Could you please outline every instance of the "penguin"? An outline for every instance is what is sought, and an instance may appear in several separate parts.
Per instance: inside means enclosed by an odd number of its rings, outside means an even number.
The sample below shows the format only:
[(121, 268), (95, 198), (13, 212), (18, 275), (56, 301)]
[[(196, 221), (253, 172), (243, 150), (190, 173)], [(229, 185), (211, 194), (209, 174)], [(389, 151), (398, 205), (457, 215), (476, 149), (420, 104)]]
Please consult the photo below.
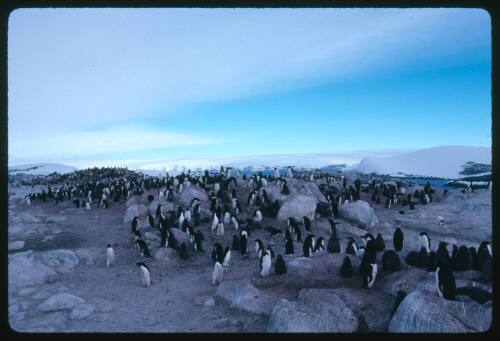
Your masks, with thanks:
[(254, 221), (258, 222), (262, 221), (262, 214), (260, 210), (256, 210), (254, 216)]
[(456, 244), (454, 244), (452, 250), (452, 255), (450, 260), (451, 270), (453, 271), (457, 271), (456, 267), (457, 265), (457, 260), (458, 248)]
[(311, 232), (311, 223), (308, 217), (306, 216), (304, 216), (303, 219), (303, 224), (306, 231)]
[(351, 254), (355, 256), (357, 256), (358, 252), (358, 247), (355, 241), (352, 237), (348, 237), (348, 243), (346, 249), (346, 253)]
[(229, 224), (231, 221), (231, 216), (229, 212), (227, 210), (224, 214), (223, 222), (226, 224)]
[[(240, 253), (244, 256), (246, 256), (248, 252), (248, 245), (247, 238), (247, 234), (245, 233), (246, 234), (242, 234), (240, 238)], [(242, 231), (245, 232), (247, 231)]]
[(427, 269), (428, 272), (435, 272), (437, 268), (436, 253), (437, 252), (431, 251), (429, 254), (429, 265)]
[(269, 226), (264, 229), (268, 232), (269, 232), (272, 237), (273, 237), (277, 235), (282, 233), (282, 231), (281, 230), (271, 226)]
[(476, 256), (476, 262), (477, 270), (482, 271), (485, 264), (487, 260), (491, 260), (492, 259), (492, 255), (491, 246), (489, 242), (485, 241), (483, 241), (478, 248), (478, 250)]
[(222, 237), (224, 236), (224, 223), (221, 221), (219, 221), (217, 225), (216, 234), (217, 236)]
[(430, 249), (431, 245), (429, 236), (424, 232), (420, 232), (420, 248), (424, 247), (426, 249), (427, 253), (430, 253)]
[(142, 239), (137, 239), (135, 242), (138, 249), (139, 249), (142, 258), (143, 257), (151, 257), (147, 243)]
[(178, 219), (179, 227), (179, 229), (182, 229), (183, 228), (183, 224), (185, 219), (184, 213), (185, 212), (181, 211)]
[[(365, 248), (364, 255), (362, 256), (366, 255), (368, 256), (370, 261), (374, 261), (376, 260), (377, 248), (376, 250), (375, 240), (373, 239), (369, 239), (371, 240), (368, 240)], [(358, 255), (359, 257), (359, 253), (358, 251)]]
[(399, 227), (397, 227), (393, 235), (393, 243), (394, 249), (396, 252), (400, 252), (403, 248), (404, 244), (404, 235), (402, 229)]
[(203, 235), (201, 231), (198, 231), (194, 233), (194, 247), (195, 251), (201, 252), (205, 250), (203, 250), (202, 242), (204, 239)]
[(270, 275), (271, 261), (271, 256), (268, 252), (264, 251), (261, 258), (260, 259), (260, 273), (261, 277), (265, 278), (269, 276)]
[(152, 215), (148, 213), (147, 217), (148, 223), (150, 227), (154, 227), (155, 225), (155, 220)]
[(222, 247), (219, 243), (215, 243), (213, 247), (211, 257), (212, 255), (212, 261), (215, 262), (219, 262), (222, 264), (224, 260), (224, 252)]
[(377, 252), (383, 252), (385, 249), (385, 242), (381, 234), (382, 233), (378, 233), (376, 238), (375, 240), (375, 244)]
[(111, 245), (112, 244), (107, 244), (106, 254), (107, 258), (106, 264), (108, 269), (115, 261), (115, 254), (113, 249)]
[(231, 251), (229, 247), (226, 247), (224, 251), (224, 255), (223, 266), (225, 268), (229, 268), (229, 264), (231, 256)]
[(211, 228), (212, 231), (216, 229), (219, 222), (219, 220), (216, 213), (215, 214), (214, 212), (213, 217)]
[(371, 262), (367, 268), (367, 271), (363, 274), (364, 286), (367, 289), (371, 289), (373, 286), (377, 275), (378, 269), (377, 265), (375, 262)]
[(449, 264), (443, 263), (444, 264), (439, 264), (435, 273), (436, 285), (437, 292), (439, 296), (445, 299), (450, 300), (455, 300), (455, 295), (456, 285), (453, 273), (450, 268)]
[(265, 252), (263, 242), (259, 239), (258, 238), (255, 242), (255, 249), (256, 257), (260, 259), (262, 257), (264, 250)]
[(221, 283), (223, 279), (223, 267), (221, 263), (217, 261), (218, 262), (215, 262), (212, 275), (212, 283), (213, 285), (217, 285)]
[(332, 235), (329, 240), (327, 247), (327, 251), (330, 253), (341, 253), (342, 251), (339, 241), (339, 239)]
[(184, 260), (188, 259), (187, 252), (187, 247), (185, 243), (181, 243), (181, 244), (177, 250), (181, 259)]
[(418, 262), (419, 252), (415, 251), (412, 251), (408, 253), (405, 258), (405, 263), (409, 265), (409, 266), (413, 266), (418, 267)]
[(471, 257), (471, 269), (476, 270), (477, 270), (476, 258), (477, 254), (476, 248), (471, 246), (470, 248), (469, 246), (469, 253)]
[(442, 241), (441, 241), (436, 252), (436, 264), (450, 264), (451, 260), (447, 249), (447, 243)]
[(281, 254), (277, 256), (275, 264), (275, 273), (278, 275), (286, 274), (287, 271), (286, 264)]
[(272, 249), (271, 245), (269, 245), (266, 250), (266, 252), (268, 252), (271, 257), (272, 260), (275, 256), (274, 250)]
[(370, 233), (366, 233), (362, 238), (365, 248), (366, 246), (368, 241), (371, 240), (375, 240), (374, 236)]
[(349, 256), (346, 255), (344, 258), (343, 262), (340, 269), (340, 276), (345, 278), (352, 277), (354, 273), (353, 270), (352, 263)]
[(236, 231), (237, 230), (239, 229), (239, 224), (237, 219), (236, 216), (233, 215), (231, 218), (231, 222), (233, 225)]
[(303, 243), (303, 256), (306, 257), (311, 257), (309, 256), (313, 253), (314, 245), (314, 235), (310, 234), (305, 238), (305, 239)]
[(294, 253), (294, 246), (292, 238), (290, 237), (285, 239), (285, 255), (295, 254)]
[(295, 224), (291, 227), (293, 228), (293, 232), (296, 237), (296, 241), (301, 242), (302, 242), (301, 232), (300, 227), (298, 224)]
[(336, 227), (337, 223), (332, 219), (329, 218), (328, 220), (330, 224), (330, 230), (331, 236), (337, 238), (337, 232)]
[(91, 208), (90, 203), (88, 202), (85, 203), (85, 208), (86, 210), (90, 210)]
[(324, 238), (323, 237), (319, 237), (316, 242), (314, 246), (313, 252), (316, 253), (316, 252), (320, 252), (325, 250), (324, 242)]
[(151, 285), (151, 273), (149, 267), (143, 262), (137, 262), (136, 265), (140, 267), (141, 273), (141, 278), (143, 287), (147, 288), (148, 287)]
[(177, 250), (178, 246), (178, 242), (174, 236), (173, 233), (168, 233), (167, 236), (167, 246), (174, 249), (175, 250)]
[(192, 218), (190, 209), (186, 209), (184, 212), (184, 215), (185, 219), (188, 223), (190, 222)]
[(401, 266), (401, 261), (397, 253), (393, 250), (387, 250), (383, 253), (382, 260), (382, 271), (387, 272), (385, 271), (392, 272), (400, 270)]
[(430, 263), (430, 258), (426, 248), (422, 246), (418, 254), (417, 263), (417, 267), (425, 269), (429, 267)]
[(232, 245), (231, 249), (234, 251), (239, 251), (240, 249), (240, 243), (238, 238), (237, 235), (234, 235), (233, 238)]
[(132, 229), (132, 233), (135, 233), (138, 229), (139, 226), (138, 226), (140, 218), (137, 216), (135, 216), (132, 221), (132, 225), (131, 223)]

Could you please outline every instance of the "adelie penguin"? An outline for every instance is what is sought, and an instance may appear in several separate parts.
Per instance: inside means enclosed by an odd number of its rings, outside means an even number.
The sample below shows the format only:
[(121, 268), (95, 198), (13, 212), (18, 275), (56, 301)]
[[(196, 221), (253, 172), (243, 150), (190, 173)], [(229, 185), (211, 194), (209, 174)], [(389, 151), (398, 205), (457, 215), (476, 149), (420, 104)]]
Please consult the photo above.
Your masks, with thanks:
[(383, 252), (385, 249), (385, 242), (381, 234), (382, 233), (378, 233), (376, 238), (375, 240), (375, 244), (377, 252)]
[(240, 243), (237, 235), (234, 235), (233, 238), (232, 245), (231, 249), (234, 251), (239, 251), (240, 249)]
[(324, 239), (323, 237), (319, 237), (315, 243), (313, 252), (316, 253), (316, 252), (320, 252), (325, 250)]
[(337, 237), (332, 235), (329, 240), (327, 246), (327, 251), (330, 253), (341, 253), (342, 251), (340, 243), (338, 238)]
[(377, 275), (378, 269), (377, 265), (374, 261), (367, 266), (365, 271), (363, 274), (363, 287), (367, 289), (371, 289), (373, 286)]
[(261, 258), (264, 251), (265, 251), (264, 248), (263, 242), (259, 239), (258, 238), (255, 242), (255, 251), (256, 257), (260, 259)]
[(271, 263), (271, 256), (268, 252), (264, 251), (261, 258), (260, 259), (260, 275), (265, 278), (269, 276), (270, 275)]
[(441, 241), (436, 252), (436, 264), (445, 264), (450, 265), (451, 261), (451, 259), (449, 255), (446, 242)]
[(417, 267), (424, 269), (427, 269), (430, 265), (430, 257), (425, 247), (421, 247), (421, 248), (418, 254), (417, 263)]
[(358, 252), (358, 247), (355, 241), (352, 237), (348, 237), (348, 243), (346, 249), (346, 253), (351, 254), (355, 256), (357, 256)]
[(396, 252), (400, 252), (403, 249), (404, 245), (404, 238), (403, 231), (398, 226), (395, 231), (393, 235), (393, 243), (394, 249)]
[(131, 226), (132, 227), (132, 231), (130, 232), (135, 233), (137, 231), (139, 226), (138, 226), (140, 218), (136, 216), (136, 217), (133, 218)]
[(151, 257), (147, 243), (142, 239), (137, 239), (135, 242), (137, 247), (139, 250), (141, 257)]
[(248, 236), (246, 231), (242, 231), (242, 233), (240, 239), (240, 253), (244, 256), (246, 256), (248, 252), (248, 243), (247, 236)]
[(231, 256), (231, 251), (229, 247), (226, 247), (224, 251), (224, 256), (223, 267), (225, 268), (229, 268), (229, 264)]
[(151, 273), (149, 267), (143, 262), (137, 262), (136, 265), (139, 266), (139, 267), (141, 271), (141, 279), (143, 287), (147, 288), (148, 287), (151, 285)]
[(293, 240), (290, 236), (289, 238), (285, 237), (285, 254), (287, 255), (294, 254), (294, 247)]
[(392, 272), (400, 270), (401, 266), (401, 261), (397, 253), (393, 250), (386, 250), (383, 255), (382, 258), (382, 271), (386, 272), (384, 271)]
[(311, 232), (311, 224), (310, 219), (306, 216), (304, 216), (303, 219), (303, 224), (306, 231)]
[(427, 253), (430, 253), (431, 249), (430, 251), (431, 244), (429, 236), (424, 232), (420, 232), (420, 248), (424, 247), (426, 249)]
[(342, 264), (340, 270), (340, 276), (343, 277), (352, 277), (354, 273), (353, 270), (352, 263), (349, 257), (350, 256), (345, 256)]
[(447, 264), (439, 264), (435, 273), (436, 285), (437, 292), (439, 296), (448, 300), (454, 300), (455, 298), (456, 285), (454, 277), (449, 265)]
[(201, 231), (198, 231), (194, 233), (194, 250), (200, 252), (204, 251), (203, 249), (202, 242), (204, 239), (204, 237)]
[(219, 243), (215, 243), (213, 248), (211, 256), (212, 256), (212, 261), (215, 262), (219, 262), (222, 264), (224, 260), (224, 252), (222, 247)]
[(305, 239), (303, 243), (303, 256), (306, 257), (311, 257), (309, 256), (313, 253), (314, 245), (314, 235), (310, 234), (305, 238)]
[(107, 258), (106, 263), (108, 269), (115, 261), (115, 254), (113, 249), (111, 245), (112, 244), (107, 244), (106, 254)]
[(281, 254), (277, 256), (275, 264), (275, 273), (279, 275), (286, 274), (287, 271), (286, 264)]
[(155, 220), (151, 214), (148, 214), (147, 217), (148, 223), (150, 227), (154, 227), (155, 225)]
[(215, 262), (212, 275), (212, 283), (213, 285), (217, 285), (221, 283), (223, 279), (223, 274), (224, 272), (223, 267), (221, 263), (217, 261), (218, 262)]

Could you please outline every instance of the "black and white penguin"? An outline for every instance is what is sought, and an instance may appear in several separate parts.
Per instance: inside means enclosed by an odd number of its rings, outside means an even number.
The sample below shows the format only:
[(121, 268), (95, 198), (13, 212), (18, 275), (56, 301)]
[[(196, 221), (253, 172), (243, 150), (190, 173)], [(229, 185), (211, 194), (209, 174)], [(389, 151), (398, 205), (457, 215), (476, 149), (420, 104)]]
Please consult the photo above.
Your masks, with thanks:
[(336, 226), (337, 224), (333, 219), (329, 218), (328, 220), (330, 225), (330, 230), (331, 236), (337, 238), (337, 233)]
[(303, 256), (306, 257), (311, 257), (309, 256), (313, 253), (314, 245), (314, 235), (310, 234), (305, 238), (305, 239), (303, 243)]
[(378, 233), (376, 238), (375, 240), (375, 244), (377, 252), (383, 252), (385, 249), (385, 242), (383, 238), (381, 233)]
[(246, 231), (241, 231), (242, 233), (240, 237), (240, 252), (243, 256), (247, 255), (248, 251), (248, 235)]
[(258, 238), (255, 242), (255, 251), (256, 257), (260, 259), (265, 251), (263, 242), (259, 239)]
[(194, 250), (200, 252), (204, 251), (203, 247), (202, 242), (204, 239), (204, 237), (201, 231), (198, 231), (194, 232)]
[(413, 266), (418, 267), (418, 260), (419, 252), (415, 251), (412, 251), (408, 253), (405, 258), (405, 263), (409, 265), (409, 266)]
[(327, 251), (330, 253), (341, 253), (342, 251), (339, 239), (332, 235), (329, 240), (327, 246)]
[(294, 247), (293, 240), (290, 236), (290, 238), (286, 238), (285, 236), (285, 255), (295, 254), (294, 253)]
[(231, 221), (231, 215), (227, 210), (224, 214), (224, 216), (223, 220), (225, 224), (229, 224)]
[(215, 243), (213, 247), (211, 257), (212, 255), (212, 261), (215, 262), (219, 262), (222, 264), (224, 260), (224, 251), (222, 247), (219, 243)]
[(366, 234), (362, 236), (362, 238), (365, 248), (366, 246), (368, 241), (371, 240), (375, 240), (374, 236), (370, 233), (366, 233)]
[(240, 243), (237, 235), (233, 235), (232, 247), (230, 248), (234, 251), (239, 251), (240, 249)]
[(427, 233), (423, 232), (420, 232), (419, 236), (420, 236), (419, 248), (425, 247), (424, 248), (426, 249), (427, 253), (430, 253), (431, 249), (430, 251), (431, 244), (430, 239)]
[(155, 220), (152, 215), (148, 213), (147, 216), (148, 223), (150, 227), (154, 227), (155, 225)]
[(306, 231), (311, 232), (311, 224), (310, 219), (306, 216), (304, 216), (303, 219), (303, 224)]
[(217, 285), (221, 283), (223, 279), (223, 274), (224, 272), (222, 264), (218, 261), (216, 262), (215, 262), (212, 275), (212, 283), (213, 285)]
[(231, 256), (231, 251), (229, 247), (226, 247), (224, 251), (224, 256), (223, 267), (225, 268), (229, 268), (229, 264)]
[(367, 289), (371, 289), (373, 286), (377, 275), (378, 269), (377, 265), (374, 261), (367, 266), (366, 270), (363, 275), (363, 287)]
[(257, 222), (261, 222), (262, 220), (262, 214), (260, 210), (256, 210), (254, 213), (254, 221)]
[(325, 250), (324, 239), (323, 237), (319, 237), (315, 243), (313, 252), (316, 253), (316, 252), (320, 252)]
[(393, 242), (394, 250), (397, 252), (399, 252), (403, 249), (404, 245), (404, 235), (402, 229), (399, 227), (397, 227), (393, 235)]
[(286, 274), (287, 271), (286, 264), (281, 254), (277, 256), (275, 264), (275, 273), (279, 275)]
[(223, 221), (219, 221), (216, 228), (216, 235), (219, 237), (223, 237), (224, 235), (224, 225)]
[(476, 264), (477, 270), (482, 271), (484, 266), (487, 261), (491, 261), (492, 257), (492, 253), (491, 244), (487, 241), (483, 241), (478, 248), (478, 250), (476, 256)]
[(439, 296), (448, 300), (454, 300), (455, 298), (456, 285), (454, 277), (450, 267), (448, 264), (444, 263), (445, 264), (439, 264), (435, 273), (436, 283), (437, 292)]
[(115, 254), (113, 249), (111, 245), (112, 244), (107, 244), (106, 254), (107, 258), (106, 264), (108, 269), (115, 261)]
[(132, 221), (131, 228), (132, 226), (132, 231), (130, 232), (134, 233), (138, 230), (139, 226), (139, 222), (140, 218), (137, 216), (135, 216)]
[(352, 277), (354, 273), (353, 270), (352, 263), (349, 256), (345, 256), (342, 264), (340, 270), (340, 276), (345, 277)]
[(148, 287), (151, 285), (151, 273), (149, 267), (143, 262), (137, 262), (136, 265), (140, 267), (141, 273), (141, 279), (143, 287), (147, 288)]
[(417, 267), (424, 269), (426, 269), (429, 267), (430, 263), (430, 258), (426, 248), (422, 246), (418, 254), (417, 263)]
[(393, 250), (386, 250), (383, 255), (382, 258), (382, 271), (387, 271), (392, 272), (400, 270), (401, 266), (401, 261), (398, 254)]
[(428, 272), (435, 272), (437, 268), (436, 253), (435, 251), (431, 251), (429, 254), (429, 265), (427, 269)]
[(359, 250), (357, 245), (355, 241), (352, 237), (348, 237), (348, 243), (346, 249), (346, 253), (351, 254), (355, 256), (357, 256)]
[(151, 257), (147, 243), (142, 239), (136, 239), (135, 243), (136, 243), (137, 248), (138, 248), (141, 255), (141, 257)]
[(265, 278), (269, 276), (270, 275), (271, 263), (271, 256), (268, 252), (264, 251), (261, 258), (260, 259), (260, 275)]
[(162, 213), (162, 204), (158, 204), (156, 211), (156, 219), (160, 219), (159, 218)]
[(436, 264), (448, 264), (448, 266), (451, 262), (451, 260), (447, 247), (447, 243), (442, 241), (441, 241), (436, 252)]
[(275, 256), (275, 255), (274, 251), (271, 246), (272, 245), (269, 245), (266, 250), (266, 253), (267, 251), (270, 255), (272, 260)]
[(181, 243), (177, 250), (178, 253), (181, 259), (184, 260), (188, 259), (187, 250), (187, 248), (186, 243)]

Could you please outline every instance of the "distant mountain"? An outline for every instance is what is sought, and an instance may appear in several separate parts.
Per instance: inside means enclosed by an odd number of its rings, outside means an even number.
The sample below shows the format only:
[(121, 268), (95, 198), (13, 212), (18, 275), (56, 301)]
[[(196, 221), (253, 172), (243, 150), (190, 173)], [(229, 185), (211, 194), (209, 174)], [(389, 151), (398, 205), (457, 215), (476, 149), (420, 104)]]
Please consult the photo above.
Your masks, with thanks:
[(21, 174), (19, 173), (34, 175), (47, 175), (52, 173), (57, 172), (61, 174), (72, 172), (78, 170), (78, 168), (62, 164), (54, 163), (35, 163), (31, 164), (25, 164), (13, 166), (8, 167), (8, 173), (11, 175)]
[(359, 172), (364, 173), (371, 173), (397, 175), (427, 176), (454, 179), (460, 178), (475, 171), (483, 172), (489, 169), (491, 173), (491, 164), (492, 152), (490, 147), (456, 146), (439, 146), (390, 157), (367, 157), (363, 159), (355, 169)]

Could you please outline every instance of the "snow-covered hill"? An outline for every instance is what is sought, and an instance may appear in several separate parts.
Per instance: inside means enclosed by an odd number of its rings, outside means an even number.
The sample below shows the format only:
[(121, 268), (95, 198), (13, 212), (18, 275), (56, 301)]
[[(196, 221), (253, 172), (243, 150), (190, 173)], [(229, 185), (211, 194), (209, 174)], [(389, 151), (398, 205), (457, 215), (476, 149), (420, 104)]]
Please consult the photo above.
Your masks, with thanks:
[(47, 175), (52, 173), (57, 172), (61, 174), (67, 173), (78, 170), (76, 167), (74, 167), (62, 164), (54, 163), (34, 163), (32, 164), (26, 164), (11, 166), (8, 169), (9, 174), (13, 175), (23, 173), (23, 174), (38, 175)]
[(439, 146), (390, 157), (368, 157), (363, 159), (355, 169), (362, 173), (372, 173), (398, 175), (399, 172), (407, 175), (441, 177), (444, 178), (454, 179), (463, 177), (465, 175), (459, 173), (463, 171), (467, 162), (471, 162), (491, 165), (492, 152), (490, 147), (456, 146)]

